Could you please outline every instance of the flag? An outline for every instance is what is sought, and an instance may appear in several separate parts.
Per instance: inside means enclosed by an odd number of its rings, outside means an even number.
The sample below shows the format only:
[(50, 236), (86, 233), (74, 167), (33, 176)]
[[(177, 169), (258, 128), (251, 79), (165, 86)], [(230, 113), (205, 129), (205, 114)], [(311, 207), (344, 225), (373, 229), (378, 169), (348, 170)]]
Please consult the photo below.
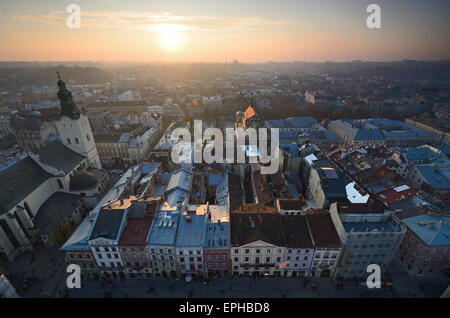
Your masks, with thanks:
[(289, 261), (288, 261), (281, 263), (278, 267), (278, 269), (282, 269), (289, 265)]

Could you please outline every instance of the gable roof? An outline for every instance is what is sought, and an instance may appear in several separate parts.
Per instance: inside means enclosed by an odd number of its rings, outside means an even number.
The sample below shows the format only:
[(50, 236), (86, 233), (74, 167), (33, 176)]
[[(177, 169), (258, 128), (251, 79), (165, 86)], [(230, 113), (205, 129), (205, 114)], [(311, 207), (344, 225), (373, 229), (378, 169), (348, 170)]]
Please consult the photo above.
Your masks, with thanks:
[(286, 237), (286, 246), (292, 248), (312, 248), (313, 244), (307, 222), (306, 216), (296, 215), (287, 215), (281, 217), (283, 227)]
[(439, 169), (436, 166), (432, 165), (421, 165), (417, 166), (417, 168), (422, 175), (430, 186), (435, 189), (450, 190), (450, 181), (448, 177)]
[(341, 246), (341, 242), (329, 213), (325, 214), (315, 214), (306, 216), (313, 240), (314, 246), (320, 248), (328, 248), (339, 247)]
[(166, 190), (166, 194), (167, 193), (174, 189), (180, 189), (187, 192), (189, 190), (192, 179), (193, 176), (191, 172), (181, 169), (172, 173), (169, 180)]
[(260, 240), (276, 246), (285, 246), (285, 240), (282, 229), (281, 216), (279, 213), (259, 213), (255, 214), (241, 213), (231, 213), (230, 221), (231, 245), (234, 246), (242, 246)]
[(413, 217), (404, 219), (402, 221), (408, 228), (410, 230), (418, 236), (426, 245), (431, 246), (450, 246), (450, 216), (434, 216), (427, 214), (417, 216)]
[(117, 240), (120, 228), (122, 224), (126, 210), (124, 209), (103, 209), (99, 211), (99, 212), (93, 229), (89, 240), (93, 240), (99, 238), (103, 238), (113, 240)]
[(52, 177), (52, 176), (41, 168), (34, 160), (29, 157), (26, 157), (4, 170), (0, 171), (0, 215), (7, 212), (16, 205), (37, 188), (48, 179)]
[(75, 169), (82, 161), (86, 159), (85, 157), (73, 151), (58, 141), (54, 140), (45, 144), (45, 145), (35, 153), (39, 156), (39, 161), (46, 165), (62, 170), (66, 174)]
[(245, 119), (248, 119), (254, 117), (256, 113), (253, 107), (250, 105), (245, 111), (244, 113)]

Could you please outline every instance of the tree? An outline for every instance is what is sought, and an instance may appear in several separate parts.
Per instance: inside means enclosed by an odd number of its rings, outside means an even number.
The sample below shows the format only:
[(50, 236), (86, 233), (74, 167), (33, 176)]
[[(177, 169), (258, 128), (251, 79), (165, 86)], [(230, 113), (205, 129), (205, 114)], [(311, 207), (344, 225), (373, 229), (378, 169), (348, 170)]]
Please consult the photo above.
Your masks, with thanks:
[(59, 247), (63, 245), (68, 239), (72, 233), (72, 228), (69, 222), (68, 221), (65, 221), (58, 223), (52, 232), (49, 238), (49, 242)]

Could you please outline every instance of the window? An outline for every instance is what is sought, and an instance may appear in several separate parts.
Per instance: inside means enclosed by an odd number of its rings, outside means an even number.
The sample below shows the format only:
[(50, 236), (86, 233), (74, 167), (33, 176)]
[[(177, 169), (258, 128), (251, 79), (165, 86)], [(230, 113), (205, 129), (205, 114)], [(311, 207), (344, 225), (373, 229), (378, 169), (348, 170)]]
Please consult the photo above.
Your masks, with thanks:
[(71, 144), (71, 141), (68, 137), (67, 140), (67, 144)]
[(75, 138), (75, 143), (78, 144), (79, 144), (79, 142), (78, 138)]

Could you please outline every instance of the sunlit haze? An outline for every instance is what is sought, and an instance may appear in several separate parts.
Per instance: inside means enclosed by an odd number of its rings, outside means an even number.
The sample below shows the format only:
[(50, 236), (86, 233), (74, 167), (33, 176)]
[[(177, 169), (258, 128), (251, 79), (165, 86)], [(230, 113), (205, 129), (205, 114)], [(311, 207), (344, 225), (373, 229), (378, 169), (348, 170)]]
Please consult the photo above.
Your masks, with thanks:
[(1, 21), (0, 36), (2, 40), (1, 60), (24, 60), (33, 61), (54, 60), (65, 61), (69, 60), (195, 62), (224, 62), (236, 59), (242, 62), (352, 60), (447, 59), (450, 55), (450, 47), (446, 31), (450, 28), (446, 15), (449, 11), (449, 2), (445, 0), (417, 1), (378, 1), (382, 11), (382, 29), (371, 30), (366, 27), (366, 6), (374, 1), (333, 1), (329, 0), (311, 1), (150, 1), (131, 0), (127, 1), (76, 1), (81, 9), (81, 29), (70, 29), (66, 26), (67, 6), (74, 1), (37, 1), (13, 0), (3, 0), (1, 4)]

